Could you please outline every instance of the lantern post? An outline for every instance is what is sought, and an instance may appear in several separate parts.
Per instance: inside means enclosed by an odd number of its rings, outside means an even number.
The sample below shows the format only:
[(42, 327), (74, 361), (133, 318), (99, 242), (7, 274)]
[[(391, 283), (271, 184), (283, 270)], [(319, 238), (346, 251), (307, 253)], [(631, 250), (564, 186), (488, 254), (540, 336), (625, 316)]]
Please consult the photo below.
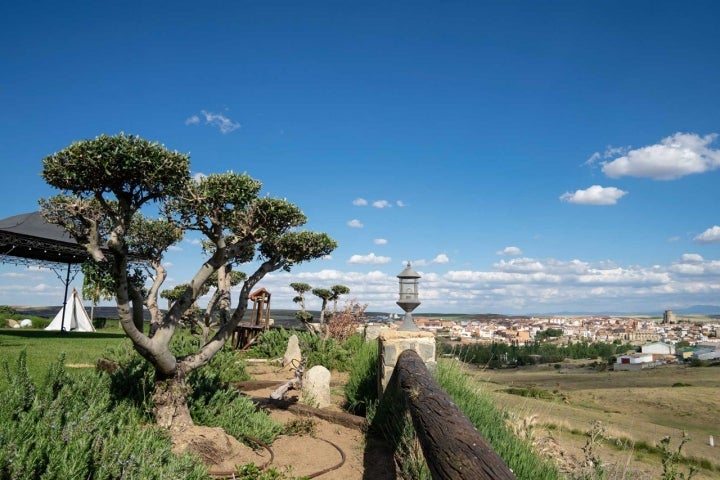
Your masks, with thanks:
[(410, 262), (408, 262), (405, 269), (397, 276), (399, 280), (399, 300), (396, 302), (405, 312), (402, 324), (399, 329), (402, 331), (419, 331), (412, 318), (412, 311), (421, 303), (418, 299), (418, 286), (420, 275), (412, 269)]

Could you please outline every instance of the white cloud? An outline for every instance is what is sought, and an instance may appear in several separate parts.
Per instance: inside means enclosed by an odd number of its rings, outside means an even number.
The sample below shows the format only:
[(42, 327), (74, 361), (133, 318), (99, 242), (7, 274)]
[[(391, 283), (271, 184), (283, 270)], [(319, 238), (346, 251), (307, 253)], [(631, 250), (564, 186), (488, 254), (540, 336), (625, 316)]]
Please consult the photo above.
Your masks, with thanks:
[(352, 204), (356, 206), (366, 206), (368, 203), (366, 199), (362, 198), (357, 198), (353, 200)]
[(652, 145), (629, 151), (623, 156), (602, 164), (602, 171), (609, 177), (616, 178), (624, 176), (643, 177), (659, 180), (670, 180), (693, 174), (701, 173), (720, 168), (720, 150), (710, 148), (711, 144), (715, 141), (718, 135), (714, 133), (702, 136), (692, 133), (678, 133), (663, 139), (658, 144)]
[(389, 242), (386, 239), (382, 238), (378, 238), (374, 239), (374, 244), (379, 245), (385, 245)]
[[(242, 127), (239, 123), (235, 122), (223, 115), (202, 110), (201, 113), (205, 120), (205, 124), (217, 127), (224, 134), (231, 132)], [(195, 125), (200, 123), (201, 119), (199, 115), (194, 115), (185, 119), (185, 125)]]
[(23, 279), (27, 278), (31, 278), (31, 276), (23, 273), (13, 272), (7, 272), (0, 274), (0, 277), (4, 278)]
[(358, 219), (354, 219), (347, 222), (347, 225), (352, 228), (363, 228), (364, 225)]
[(402, 200), (397, 200), (396, 202), (396, 206), (401, 207), (401, 208), (407, 206)]
[(204, 179), (207, 178), (207, 175), (201, 172), (198, 172), (193, 175), (193, 179), (195, 182), (199, 182)]
[(366, 255), (352, 255), (347, 263), (350, 264), (386, 264), (390, 262), (392, 258), (383, 256), (378, 256), (373, 253)]
[(29, 265), (27, 268), (28, 270), (33, 271), (44, 272), (48, 272), (52, 271), (50, 268), (42, 266), (36, 265)]
[(598, 160), (602, 158), (602, 156), (599, 152), (595, 152), (583, 163), (586, 165), (592, 165)]
[(715, 226), (709, 228), (702, 233), (693, 238), (693, 241), (697, 243), (720, 243), (720, 226), (715, 225)]
[(578, 276), (576, 280), (580, 283), (605, 284), (632, 284), (636, 285), (650, 283), (665, 283), (671, 281), (667, 272), (655, 272), (648, 270), (629, 267), (631, 268), (598, 269), (594, 268), (590, 269), (584, 274)]
[(615, 187), (603, 187), (599, 185), (594, 185), (584, 190), (577, 190), (573, 193), (567, 192), (560, 196), (560, 200), (565, 202), (586, 205), (615, 205), (619, 199), (628, 193)]
[(43, 292), (51, 290), (51, 287), (48, 285), (43, 283), (39, 283), (41, 284), (33, 285), (31, 288), (32, 291), (37, 293), (38, 292)]
[(519, 271), (524, 272), (543, 271), (545, 268), (543, 264), (539, 261), (528, 258), (516, 258), (509, 261), (502, 260), (492, 266), (496, 269), (506, 271)]
[(679, 263), (673, 265), (670, 267), (672, 272), (684, 275), (698, 275), (703, 273), (704, 269), (702, 265), (688, 264)]
[(498, 255), (511, 256), (522, 255), (522, 252), (520, 248), (515, 246), (509, 246), (507, 247), (506, 247), (502, 250), (495, 253)]
[(444, 253), (437, 255), (432, 261), (432, 263), (439, 264), (445, 264), (449, 262), (449, 257), (445, 254)]
[(233, 121), (221, 114), (217, 114), (210, 112), (202, 111), (202, 113), (205, 117), (206, 123), (219, 128), (221, 133), (225, 134), (234, 131), (242, 126), (238, 123)]
[(377, 200), (372, 203), (373, 207), (381, 209), (384, 208), (389, 208), (392, 206), (388, 201), (384, 200)]
[(692, 253), (694, 254), (683, 254), (681, 257), (681, 261), (687, 263), (700, 263), (704, 261), (704, 259), (701, 255)]
[(703, 282), (712, 287), (720, 287), (720, 283), (717, 280), (717, 275), (720, 274), (720, 260), (707, 260), (698, 254), (683, 254), (678, 262), (674, 262), (669, 268), (671, 272), (687, 276), (692, 276), (695, 280)]
[(174, 245), (172, 245), (168, 247), (168, 251), (178, 252), (183, 250), (180, 246)]
[[(557, 313), (568, 311), (634, 313), (655, 312), (659, 315), (664, 309), (701, 304), (717, 304), (720, 292), (720, 259), (706, 259), (696, 253), (686, 253), (670, 265), (621, 265), (612, 261), (590, 262), (578, 259), (503, 258), (488, 270), (455, 270), (443, 273), (425, 272), (419, 269), (421, 261), (412, 261), (413, 267), (422, 274), (419, 283), (420, 305), (415, 314), (434, 311), (476, 313), (491, 312), (512, 314)], [(337, 283), (350, 287), (350, 298), (369, 305), (368, 310), (402, 313), (397, 304), (397, 274), (405, 266), (371, 252), (366, 255), (353, 255), (348, 262), (360, 268), (378, 268), (369, 272), (323, 268), (326, 263), (314, 262), (318, 270), (310, 271), (300, 268), (291, 272), (274, 272), (267, 275), (259, 286), (267, 288), (278, 302), (277, 308), (298, 308), (292, 301), (294, 294), (288, 284), (299, 280), (315, 287), (328, 287)], [(319, 299), (308, 296), (308, 309), (320, 308)], [(446, 256), (440, 253), (431, 261), (424, 261), (425, 265), (444, 262)], [(18, 294), (7, 292), (8, 298)]]
[(628, 150), (629, 152), (630, 147), (616, 147), (608, 146), (603, 153), (597, 152), (593, 153), (589, 159), (584, 162), (584, 165), (593, 166), (598, 160), (611, 158), (618, 155), (624, 155)]

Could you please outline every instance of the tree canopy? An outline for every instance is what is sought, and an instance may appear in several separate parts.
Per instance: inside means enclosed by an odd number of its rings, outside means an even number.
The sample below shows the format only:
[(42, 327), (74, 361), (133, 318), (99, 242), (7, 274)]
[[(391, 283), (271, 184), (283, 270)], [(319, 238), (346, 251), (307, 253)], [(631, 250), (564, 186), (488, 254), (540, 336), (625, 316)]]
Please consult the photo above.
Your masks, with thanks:
[[(44, 219), (62, 226), (86, 249), (94, 261), (107, 265), (121, 325), (138, 352), (156, 368), (156, 387), (154, 399), (156, 419), (160, 425), (169, 427), (193, 424), (186, 405), (184, 379), (188, 372), (206, 364), (227, 341), (247, 309), (249, 292), (266, 274), (278, 270), (288, 271), (295, 265), (327, 255), (337, 246), (327, 234), (298, 229), (308, 221), (299, 207), (283, 199), (260, 195), (262, 184), (247, 175), (230, 172), (191, 179), (189, 157), (138, 137), (122, 134), (114, 136), (102, 135), (94, 139), (75, 142), (66, 148), (43, 159), (42, 176), (48, 184), (60, 190), (60, 195), (40, 201)], [(197, 271), (166, 313), (162, 313), (157, 304), (159, 290), (168, 275), (162, 264), (163, 254), (189, 230), (202, 233), (210, 245), (208, 258), (199, 258)], [(184, 316), (206, 290), (213, 275), (217, 275), (218, 304), (224, 319), (213, 336), (194, 353), (179, 358), (170, 351), (169, 343)], [(232, 265), (251, 265), (255, 270), (244, 278), (236, 307), (232, 310), (229, 300)], [(133, 265), (140, 261), (152, 271), (152, 284), (143, 291), (131, 281)], [(149, 332), (143, 333), (143, 305), (148, 308), (151, 318)], [(140, 211), (150, 210), (153, 205), (161, 218), (149, 220)]]

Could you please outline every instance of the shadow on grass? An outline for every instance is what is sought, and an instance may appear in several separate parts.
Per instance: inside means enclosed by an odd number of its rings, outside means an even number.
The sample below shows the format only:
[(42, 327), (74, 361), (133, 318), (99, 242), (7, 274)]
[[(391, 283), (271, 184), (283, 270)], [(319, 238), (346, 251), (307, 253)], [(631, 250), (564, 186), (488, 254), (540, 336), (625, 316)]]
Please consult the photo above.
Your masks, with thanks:
[(118, 332), (114, 333), (106, 332), (86, 332), (64, 331), (66, 332), (29, 329), (22, 329), (6, 328), (0, 330), (0, 335), (11, 337), (31, 339), (51, 339), (55, 338), (72, 339), (90, 338), (94, 339), (111, 338), (122, 338), (126, 337), (125, 332)]
[(363, 455), (363, 480), (396, 480), (397, 478), (393, 449), (384, 438), (370, 431), (366, 433), (366, 440)]

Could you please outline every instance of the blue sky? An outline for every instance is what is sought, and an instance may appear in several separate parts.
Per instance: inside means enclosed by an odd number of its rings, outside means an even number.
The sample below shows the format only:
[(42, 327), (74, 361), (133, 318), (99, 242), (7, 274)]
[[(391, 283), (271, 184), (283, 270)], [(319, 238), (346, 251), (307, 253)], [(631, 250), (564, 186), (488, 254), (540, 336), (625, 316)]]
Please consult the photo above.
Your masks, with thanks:
[[(320, 288), (342, 283), (352, 289), (349, 296), (373, 310), (397, 311), (397, 276), (408, 259), (420, 274), (420, 305), (416, 312), (546, 313), (568, 311), (659, 312), (699, 304), (720, 304), (720, 186), (719, 4), (715, 2), (614, 1), (322, 2), (175, 2), (17, 2), (4, 6), (0, 22), (0, 158), (2, 162), (0, 218), (36, 210), (38, 198), (55, 194), (39, 177), (42, 158), (78, 140), (130, 132), (190, 155), (193, 173), (246, 172), (264, 183), (264, 192), (297, 203), (309, 217), (308, 228), (329, 233), (340, 245), (331, 257), (268, 276), (261, 284), (273, 293), (273, 307), (292, 308), (290, 283), (299, 280)], [(60, 304), (63, 286), (53, 273), (0, 264), (0, 305)], [(166, 286), (188, 281), (203, 259), (196, 237), (188, 237), (165, 257), (171, 274)]]

